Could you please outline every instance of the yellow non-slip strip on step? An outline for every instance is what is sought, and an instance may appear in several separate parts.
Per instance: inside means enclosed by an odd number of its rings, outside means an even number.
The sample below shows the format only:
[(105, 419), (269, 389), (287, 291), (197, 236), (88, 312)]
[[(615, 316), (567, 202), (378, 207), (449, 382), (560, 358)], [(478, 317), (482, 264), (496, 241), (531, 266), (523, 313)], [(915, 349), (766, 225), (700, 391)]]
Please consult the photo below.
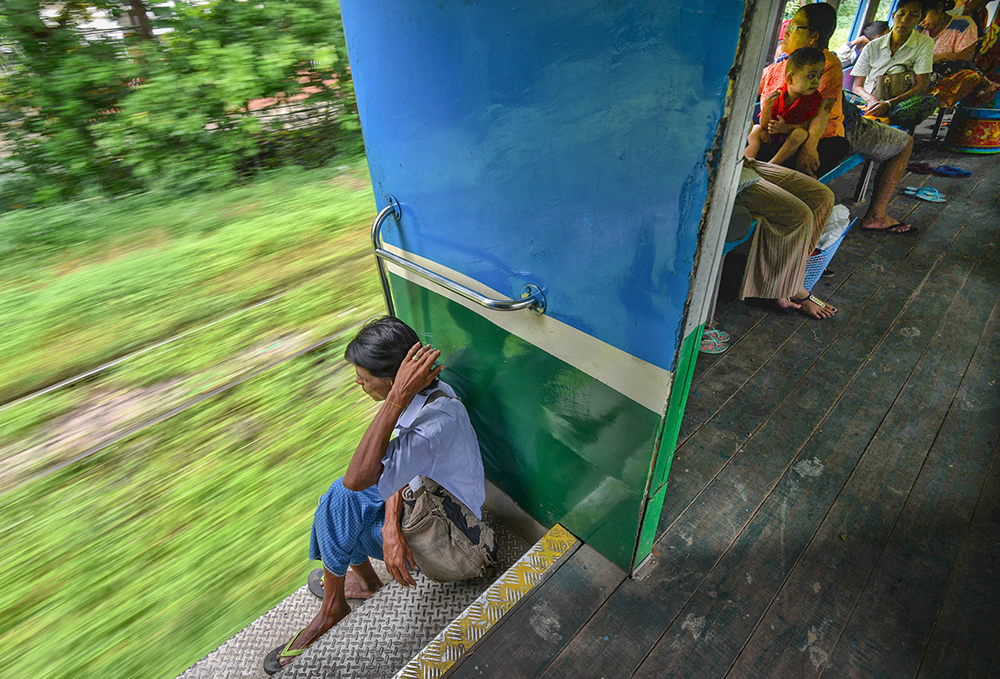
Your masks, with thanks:
[(557, 524), (547, 533), (464, 611), (443, 630), (419, 653), (395, 675), (395, 679), (433, 679), (441, 676), (451, 667), (534, 586), (542, 581), (555, 564), (578, 541), (569, 531)]

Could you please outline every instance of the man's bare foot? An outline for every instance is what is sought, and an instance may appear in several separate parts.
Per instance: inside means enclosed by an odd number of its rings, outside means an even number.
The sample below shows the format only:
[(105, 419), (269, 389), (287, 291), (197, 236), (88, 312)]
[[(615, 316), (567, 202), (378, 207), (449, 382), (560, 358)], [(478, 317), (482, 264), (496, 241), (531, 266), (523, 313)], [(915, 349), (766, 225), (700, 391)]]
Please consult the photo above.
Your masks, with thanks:
[(345, 580), (345, 596), (349, 599), (365, 599), (369, 598), (383, 586), (382, 582), (376, 575), (372, 574), (373, 580), (367, 582), (364, 580), (353, 571), (349, 571), (346, 575)]
[(837, 313), (837, 309), (831, 305), (810, 294), (807, 297), (790, 300), (799, 305), (798, 312), (811, 318), (820, 320), (832, 317)]
[(888, 231), (894, 233), (905, 233), (914, 232), (917, 230), (908, 224), (900, 222), (886, 215), (879, 217), (870, 217), (866, 215), (862, 220), (861, 227), (863, 230), (874, 231)]
[[(295, 638), (289, 650), (303, 649), (307, 648), (352, 611), (345, 601), (342, 607), (330, 607), (329, 611), (322, 610)], [(278, 662), (283, 667), (293, 660), (294, 656), (281, 656), (279, 653)]]

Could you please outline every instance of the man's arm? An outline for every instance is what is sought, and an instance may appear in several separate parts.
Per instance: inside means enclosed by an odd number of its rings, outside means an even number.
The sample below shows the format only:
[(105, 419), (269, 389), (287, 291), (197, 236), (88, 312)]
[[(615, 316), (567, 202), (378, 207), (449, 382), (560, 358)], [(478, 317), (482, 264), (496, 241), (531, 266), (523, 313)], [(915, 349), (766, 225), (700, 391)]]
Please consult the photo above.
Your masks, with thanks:
[(382, 472), (382, 461), (388, 446), (393, 430), (400, 415), (415, 395), (428, 386), (445, 368), (444, 364), (433, 369), (434, 363), (440, 355), (439, 351), (428, 346), (414, 359), (422, 345), (418, 342), (409, 350), (398, 371), (388, 395), (361, 440), (343, 477), (343, 485), (350, 490), (358, 491), (366, 489), (377, 482)]
[(962, 50), (954, 52), (935, 53), (933, 57), (933, 62), (935, 63), (959, 60), (972, 60), (975, 50), (975, 44), (973, 44)]
[(852, 91), (863, 98), (869, 106), (874, 106), (880, 101), (870, 92), (865, 88), (866, 80), (866, 76), (855, 76), (852, 87)]
[(403, 503), (402, 498), (402, 488), (387, 500), (385, 506), (385, 516), (382, 529), (384, 562), (389, 573), (396, 581), (405, 586), (416, 586), (415, 580), (409, 570), (411, 566), (416, 567), (410, 547), (401, 533), (400, 524)]

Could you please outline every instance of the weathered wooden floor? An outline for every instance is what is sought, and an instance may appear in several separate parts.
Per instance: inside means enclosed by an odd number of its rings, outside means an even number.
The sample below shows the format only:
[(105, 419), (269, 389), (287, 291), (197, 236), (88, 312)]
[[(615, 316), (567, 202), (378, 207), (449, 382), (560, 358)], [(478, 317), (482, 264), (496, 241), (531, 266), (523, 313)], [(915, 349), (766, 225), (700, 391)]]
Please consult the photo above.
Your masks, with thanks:
[[(670, 478), (653, 568), (641, 579), (629, 579), (588, 547), (583, 547), (448, 673), (455, 677), (535, 677), (583, 679), (602, 677), (802, 677), (980, 678), (1000, 676), (1000, 211), (1000, 156), (968, 156), (918, 146), (913, 159), (961, 166), (975, 171), (967, 180), (907, 174), (901, 185), (933, 185), (948, 197), (943, 205), (897, 196), (889, 212), (921, 228), (917, 237), (851, 232), (814, 292), (840, 308), (835, 319), (821, 322), (753, 310), (722, 295), (717, 324), (735, 337), (728, 353), (700, 358)], [(850, 195), (857, 169), (832, 186), (844, 198)], [(726, 269), (742, 267), (738, 253), (732, 253)]]

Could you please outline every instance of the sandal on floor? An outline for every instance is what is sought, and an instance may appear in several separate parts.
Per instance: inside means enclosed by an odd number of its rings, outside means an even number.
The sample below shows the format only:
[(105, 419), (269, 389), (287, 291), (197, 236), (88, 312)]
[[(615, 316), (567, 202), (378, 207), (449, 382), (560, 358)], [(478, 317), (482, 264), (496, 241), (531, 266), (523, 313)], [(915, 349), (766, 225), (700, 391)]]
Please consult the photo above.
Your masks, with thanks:
[(324, 599), (324, 584), (323, 586), (324, 577), (323, 568), (318, 568), (310, 572), (307, 581), (309, 591), (315, 596), (320, 599)]
[[(919, 232), (919, 229), (907, 223), (899, 222), (897, 222), (887, 227), (879, 228), (861, 227), (862, 232), (875, 233), (887, 233), (902, 236), (907, 236), (914, 235)], [(900, 231), (893, 230), (899, 227), (907, 227), (906, 230)]]
[(973, 172), (958, 167), (942, 164), (932, 169), (932, 173), (936, 175), (948, 177), (959, 178), (970, 177)]
[(946, 202), (944, 194), (941, 194), (937, 189), (929, 187), (918, 188), (916, 187), (906, 187), (901, 191), (905, 195), (923, 200), (929, 202), (942, 203)]
[[(829, 305), (810, 293), (807, 297), (798, 299), (794, 298), (790, 298), (791, 301), (797, 304), (801, 304), (807, 301), (809, 301), (823, 309), (831, 308)], [(796, 311), (814, 320), (825, 320), (834, 316), (839, 312), (833, 311), (832, 315), (825, 317), (817, 318), (807, 313), (802, 308)]]
[(301, 628), (292, 638), (287, 644), (278, 647), (274, 649), (266, 656), (263, 664), (263, 668), (266, 674), (270, 676), (280, 671), (283, 667), (280, 662), (280, 658), (295, 658), (307, 649), (290, 649), (290, 646), (296, 641), (298, 637), (306, 628)]
[(912, 162), (907, 165), (907, 170), (917, 174), (932, 174), (934, 169), (929, 163), (923, 162)]
[(714, 328), (710, 328), (703, 331), (703, 338), (709, 338), (723, 343), (728, 342), (731, 338), (730, 334), (722, 330)]
[(721, 341), (708, 337), (704, 337), (701, 341), (699, 350), (701, 353), (712, 354), (720, 354), (724, 352), (728, 349), (728, 345)]

